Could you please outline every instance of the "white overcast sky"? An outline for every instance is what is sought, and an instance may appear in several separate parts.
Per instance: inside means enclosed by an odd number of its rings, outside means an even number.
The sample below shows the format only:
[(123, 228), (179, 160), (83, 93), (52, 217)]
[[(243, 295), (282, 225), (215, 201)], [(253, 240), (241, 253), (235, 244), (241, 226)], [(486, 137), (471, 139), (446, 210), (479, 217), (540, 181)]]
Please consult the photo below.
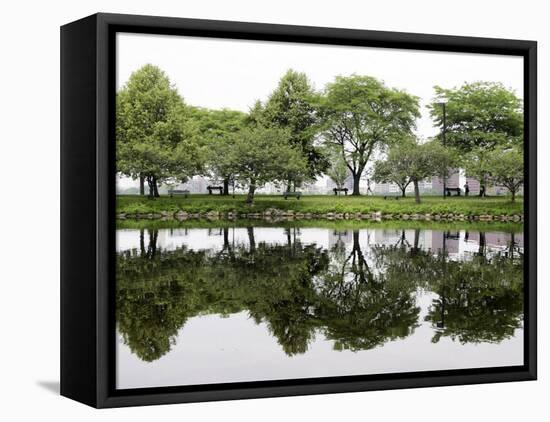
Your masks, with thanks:
[(417, 124), (417, 133), (422, 139), (436, 134), (426, 107), (434, 95), (433, 85), (438, 85), (449, 88), (476, 81), (497, 81), (514, 90), (519, 97), (523, 98), (523, 61), (522, 57), (492, 55), (432, 52), (374, 48), (234, 40), (159, 35), (118, 33), (117, 38), (117, 89), (127, 81), (131, 73), (148, 63), (158, 66), (165, 71), (187, 103), (197, 106), (217, 109), (226, 107), (247, 112), (257, 99), (264, 101), (275, 88), (280, 78), (289, 68), (306, 73), (316, 89), (321, 89), (337, 75), (355, 74), (374, 76), (384, 81), (388, 86), (406, 90), (420, 99), (422, 117)]

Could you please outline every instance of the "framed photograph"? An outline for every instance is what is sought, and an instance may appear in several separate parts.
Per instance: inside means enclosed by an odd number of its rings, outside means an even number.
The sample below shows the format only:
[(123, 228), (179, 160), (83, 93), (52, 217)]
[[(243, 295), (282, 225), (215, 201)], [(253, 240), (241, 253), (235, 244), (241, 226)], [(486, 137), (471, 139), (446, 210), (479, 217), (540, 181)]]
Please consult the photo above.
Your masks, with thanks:
[(536, 380), (536, 42), (528, 41), (108, 14), (97, 14), (61, 27), (61, 394), (94, 407), (108, 407), (527, 380)]

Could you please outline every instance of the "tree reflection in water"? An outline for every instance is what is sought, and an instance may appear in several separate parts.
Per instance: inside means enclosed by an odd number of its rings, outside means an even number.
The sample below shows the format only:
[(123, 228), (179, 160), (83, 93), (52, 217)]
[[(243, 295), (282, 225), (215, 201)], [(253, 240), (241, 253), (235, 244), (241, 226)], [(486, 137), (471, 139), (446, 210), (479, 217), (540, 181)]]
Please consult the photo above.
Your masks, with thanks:
[[(165, 250), (158, 246), (158, 230), (140, 230), (140, 248), (119, 252), (117, 257), (116, 318), (124, 342), (142, 361), (154, 361), (169, 352), (179, 331), (191, 317), (209, 314), (229, 315), (246, 310), (257, 324), (264, 323), (288, 356), (306, 353), (317, 332), (332, 341), (334, 349), (355, 351), (371, 349), (392, 340), (409, 337), (421, 323), (416, 297), (420, 289), (437, 294), (424, 319), (434, 330), (433, 343), (444, 337), (463, 343), (496, 342), (511, 337), (521, 324), (523, 316), (523, 255), (512, 237), (508, 249), (496, 251), (487, 246), (485, 234), (478, 233), (479, 247), (469, 259), (458, 259), (450, 254), (447, 245), (457, 235), (441, 232), (431, 232), (442, 237), (442, 248), (433, 249), (420, 244), (421, 230), (415, 230), (413, 238), (409, 240), (404, 232), (391, 231), (391, 241), (361, 241), (359, 230), (352, 230), (349, 247), (341, 238), (329, 249), (310, 243), (301, 243), (299, 228), (285, 228), (286, 243), (257, 242), (254, 227), (246, 227), (247, 242), (230, 242), (229, 229), (224, 227), (216, 234), (223, 237), (222, 248), (195, 250), (182, 246), (172, 250)], [(471, 231), (464, 239), (474, 236)]]

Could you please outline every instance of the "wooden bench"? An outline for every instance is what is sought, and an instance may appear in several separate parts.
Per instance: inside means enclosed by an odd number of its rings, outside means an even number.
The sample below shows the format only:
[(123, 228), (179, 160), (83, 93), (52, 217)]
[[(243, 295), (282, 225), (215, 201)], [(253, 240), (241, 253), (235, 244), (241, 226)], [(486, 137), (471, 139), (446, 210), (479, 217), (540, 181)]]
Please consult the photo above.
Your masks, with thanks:
[(445, 188), (445, 195), (447, 196), (451, 196), (451, 192), (455, 192), (455, 195), (453, 196), (461, 196), (461, 189), (459, 188)]
[(218, 190), (220, 195), (224, 194), (223, 193), (223, 187), (219, 186), (208, 186), (207, 188), (209, 195), (211, 195), (213, 190)]
[(347, 197), (348, 192), (348, 188), (333, 188), (334, 193), (335, 197), (338, 193), (339, 192), (344, 192)]
[(384, 200), (391, 199), (399, 200), (401, 198), (401, 194), (396, 193), (394, 194), (387, 194), (383, 196)]
[(283, 195), (285, 200), (290, 196), (295, 196), (297, 200), (299, 200), (302, 194), (301, 192), (284, 192)]
[(184, 190), (170, 189), (172, 190), (168, 190), (169, 196), (172, 197), (175, 195), (184, 195), (185, 198), (187, 198), (190, 193), (190, 191), (188, 190)]

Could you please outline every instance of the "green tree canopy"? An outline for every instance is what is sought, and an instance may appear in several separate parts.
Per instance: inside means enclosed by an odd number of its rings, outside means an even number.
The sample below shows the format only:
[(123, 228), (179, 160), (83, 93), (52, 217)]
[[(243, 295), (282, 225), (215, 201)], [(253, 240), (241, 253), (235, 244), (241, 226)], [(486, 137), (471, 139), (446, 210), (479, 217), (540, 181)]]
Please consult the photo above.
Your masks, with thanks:
[(321, 174), (328, 166), (328, 162), (320, 150), (315, 146), (314, 141), (317, 130), (317, 119), (316, 106), (318, 95), (314, 91), (305, 73), (299, 72), (289, 69), (280, 80), (277, 87), (268, 98), (262, 111), (264, 124), (270, 127), (275, 127), (288, 130), (290, 135), (289, 140), (290, 145), (301, 151), (307, 161), (307, 170), (302, 177), (288, 180), (296, 186), (305, 180), (312, 180)]
[(341, 155), (353, 176), (354, 182), (353, 195), (359, 195), (359, 185), (360, 179), (373, 153), (378, 149), (382, 149), (410, 135), (415, 125), (416, 118), (420, 116), (418, 108), (418, 98), (403, 91), (386, 87), (384, 83), (372, 77), (353, 75), (348, 77), (338, 76), (334, 82), (328, 84), (320, 101), (320, 114), (323, 124), (323, 135), (325, 142), (338, 147)]
[(308, 163), (299, 150), (291, 146), (288, 141), (290, 136), (287, 130), (257, 126), (257, 127), (244, 129), (234, 135), (232, 142), (226, 145), (224, 154), (218, 158), (224, 161), (223, 165), (233, 169), (236, 181), (248, 188), (247, 202), (252, 203), (256, 189), (270, 182), (283, 182), (304, 171)]
[(445, 101), (446, 127), (446, 144), (466, 153), (477, 148), (489, 150), (499, 146), (509, 146), (523, 144), (523, 107), (522, 102), (513, 91), (506, 88), (500, 83), (492, 82), (476, 82), (468, 83), (456, 88), (446, 89), (438, 86), (434, 87), (436, 96), (429, 108), (435, 123), (439, 128), (443, 129), (443, 107), (439, 104)]
[(165, 73), (156, 66), (148, 64), (131, 74), (130, 78), (117, 94), (116, 105), (116, 149), (117, 171), (132, 178), (146, 179), (149, 185), (151, 195), (158, 196), (158, 183), (169, 179), (184, 180), (195, 173), (202, 162), (196, 143), (197, 128), (189, 118), (187, 108), (175, 88), (171, 84)]
[[(480, 183), (480, 196), (485, 194), (487, 185), (491, 183), (488, 162), (490, 152), (496, 149), (515, 148), (521, 149), (523, 145), (523, 104), (513, 91), (496, 82), (466, 83), (459, 87), (448, 89), (435, 86), (436, 97), (429, 107), (434, 123), (442, 130), (438, 138), (442, 139), (444, 116), (446, 129), (445, 134), (446, 145), (458, 151), (462, 157), (462, 165), (465, 169), (468, 176), (476, 178)], [(445, 117), (441, 103), (445, 103)]]
[(229, 183), (234, 177), (234, 173), (233, 168), (227, 166), (227, 161), (222, 158), (231, 144), (234, 135), (246, 126), (248, 117), (246, 113), (229, 109), (213, 110), (195, 107), (190, 107), (191, 110), (190, 114), (193, 119), (196, 120), (199, 132), (201, 147), (203, 148), (205, 160), (205, 174), (212, 178), (223, 182), (223, 194), (229, 195)]
[(395, 183), (401, 191), (402, 197), (406, 197), (406, 189), (412, 181), (411, 176), (411, 172), (413, 155), (411, 149), (416, 147), (415, 143), (409, 142), (392, 145), (389, 150), (385, 160), (379, 160), (375, 162), (373, 173), (373, 178), (376, 183)]
[(490, 175), (492, 183), (504, 186), (510, 191), (512, 203), (514, 202), (516, 194), (524, 182), (524, 173), (523, 152), (516, 148), (498, 148), (488, 154), (487, 165), (490, 170)]
[(456, 159), (452, 152), (445, 148), (436, 140), (420, 144), (409, 139), (405, 142), (391, 146), (385, 160), (381, 160), (376, 163), (374, 169), (374, 177), (377, 182), (391, 182), (396, 183), (400, 188), (404, 197), (405, 195), (405, 189), (412, 182), (414, 186), (416, 203), (420, 203), (420, 197), (419, 182), (433, 176), (447, 177), (450, 169), (456, 166)]

